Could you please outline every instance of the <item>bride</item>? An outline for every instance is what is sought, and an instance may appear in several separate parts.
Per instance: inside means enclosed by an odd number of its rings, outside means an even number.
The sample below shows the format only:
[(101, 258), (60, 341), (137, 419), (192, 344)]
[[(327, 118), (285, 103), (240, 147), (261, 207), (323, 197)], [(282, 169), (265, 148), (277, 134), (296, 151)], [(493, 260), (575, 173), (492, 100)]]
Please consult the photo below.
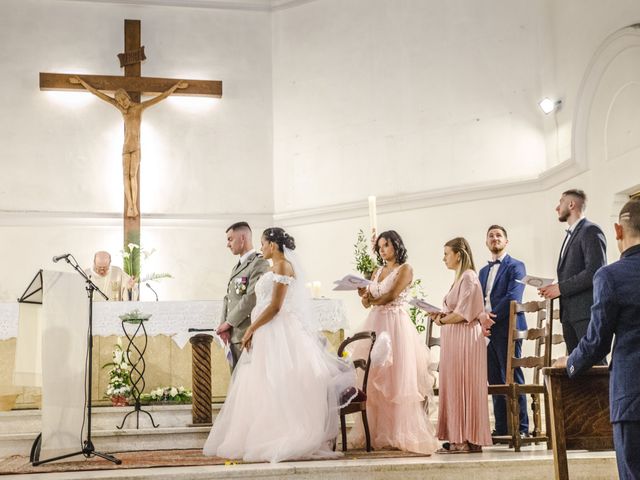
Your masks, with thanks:
[(272, 260), (272, 270), (264, 274), (256, 284), (257, 303), (252, 313), (251, 324), (243, 338), (243, 352), (234, 371), (225, 403), (216, 419), (203, 451), (204, 455), (253, 461), (278, 461), (306, 458), (329, 458), (341, 455), (332, 450), (331, 446), (338, 433), (339, 394), (356, 383), (354, 368), (327, 351), (319, 336), (320, 325), (314, 323), (302, 273), (294, 253), (295, 240), (280, 228), (275, 227), (264, 230), (261, 240), (261, 250), (264, 258)]

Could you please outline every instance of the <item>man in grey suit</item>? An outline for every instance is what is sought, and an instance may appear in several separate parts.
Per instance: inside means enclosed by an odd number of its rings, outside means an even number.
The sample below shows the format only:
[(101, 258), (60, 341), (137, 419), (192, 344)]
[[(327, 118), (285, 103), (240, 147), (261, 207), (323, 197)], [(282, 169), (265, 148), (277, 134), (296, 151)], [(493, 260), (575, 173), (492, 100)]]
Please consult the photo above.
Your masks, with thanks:
[(593, 278), (597, 270), (606, 264), (606, 239), (600, 227), (585, 218), (584, 213), (586, 206), (586, 194), (581, 190), (573, 189), (563, 192), (556, 210), (560, 222), (567, 222), (569, 227), (561, 248), (557, 269), (558, 283), (539, 289), (539, 293), (546, 298), (560, 298), (560, 316), (568, 355), (572, 352), (586, 334), (591, 314), (591, 307), (593, 303)]
[(252, 232), (247, 222), (236, 222), (226, 230), (227, 240), (227, 246), (233, 254), (239, 256), (238, 262), (232, 270), (223, 302), (222, 317), (216, 332), (230, 347), (233, 357), (232, 371), (242, 351), (241, 346), (243, 336), (251, 321), (251, 312), (256, 304), (255, 285), (262, 274), (269, 270), (269, 263), (254, 249), (252, 241)]

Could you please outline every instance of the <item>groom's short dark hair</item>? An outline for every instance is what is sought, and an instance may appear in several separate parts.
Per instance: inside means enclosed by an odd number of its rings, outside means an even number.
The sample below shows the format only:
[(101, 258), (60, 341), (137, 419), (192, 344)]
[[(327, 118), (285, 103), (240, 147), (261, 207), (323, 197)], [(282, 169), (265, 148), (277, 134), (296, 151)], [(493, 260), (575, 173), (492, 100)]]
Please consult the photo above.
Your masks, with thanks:
[(245, 228), (251, 231), (251, 229), (248, 223), (244, 221), (240, 221), (242, 222), (237, 222), (228, 227), (225, 231), (225, 233), (229, 232), (230, 230), (234, 231), (236, 230)]

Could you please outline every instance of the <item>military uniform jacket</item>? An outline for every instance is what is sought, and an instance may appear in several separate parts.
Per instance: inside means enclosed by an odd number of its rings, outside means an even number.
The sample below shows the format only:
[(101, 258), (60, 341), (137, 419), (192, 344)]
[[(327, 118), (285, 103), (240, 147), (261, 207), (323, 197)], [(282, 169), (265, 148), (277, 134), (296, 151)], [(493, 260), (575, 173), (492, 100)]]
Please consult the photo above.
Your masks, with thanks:
[(245, 331), (251, 323), (251, 313), (256, 304), (255, 286), (261, 275), (268, 271), (270, 267), (268, 262), (257, 253), (252, 253), (241, 266), (236, 265), (232, 271), (223, 303), (221, 323), (228, 322), (232, 327), (231, 343), (240, 343)]

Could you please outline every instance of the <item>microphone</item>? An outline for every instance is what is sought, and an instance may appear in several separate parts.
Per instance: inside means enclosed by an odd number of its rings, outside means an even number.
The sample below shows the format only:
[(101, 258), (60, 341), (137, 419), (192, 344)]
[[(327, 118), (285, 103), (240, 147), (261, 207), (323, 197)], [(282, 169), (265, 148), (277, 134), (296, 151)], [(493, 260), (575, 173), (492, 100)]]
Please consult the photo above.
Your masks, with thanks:
[(66, 260), (71, 254), (69, 253), (65, 253), (67, 254), (57, 255), (59, 256), (54, 256), (52, 259), (53, 262), (56, 263), (61, 260), (64, 259)]
[(152, 288), (148, 282), (144, 284), (146, 285), (145, 286), (151, 290), (154, 294), (156, 298), (156, 301), (159, 301), (157, 292)]

